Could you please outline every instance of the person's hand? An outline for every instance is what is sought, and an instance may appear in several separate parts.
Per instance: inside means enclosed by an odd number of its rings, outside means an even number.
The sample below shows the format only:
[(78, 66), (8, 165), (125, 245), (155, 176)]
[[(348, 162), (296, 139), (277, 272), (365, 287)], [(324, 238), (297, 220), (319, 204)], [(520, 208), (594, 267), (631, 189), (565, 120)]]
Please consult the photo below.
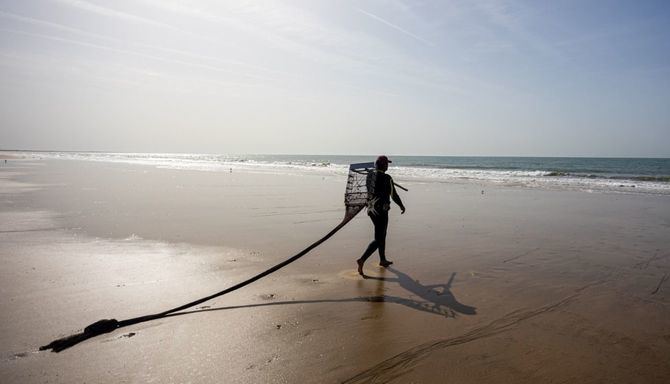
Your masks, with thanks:
[(401, 207), (401, 214), (404, 214), (405, 212), (405, 207), (403, 207), (405, 206)]

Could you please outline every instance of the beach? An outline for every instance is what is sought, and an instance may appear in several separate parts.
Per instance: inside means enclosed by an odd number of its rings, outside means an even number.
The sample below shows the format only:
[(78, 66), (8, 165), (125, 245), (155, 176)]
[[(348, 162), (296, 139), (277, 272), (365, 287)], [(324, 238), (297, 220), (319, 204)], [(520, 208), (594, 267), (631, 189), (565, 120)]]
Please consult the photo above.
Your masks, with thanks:
[(396, 206), (391, 211), (386, 254), (396, 263), (389, 270), (378, 267), (376, 253), (365, 265), (367, 280), (357, 275), (355, 262), (372, 238), (372, 226), (364, 211), (328, 241), (293, 264), (245, 288), (195, 307), (187, 313), (125, 327), (90, 339), (59, 353), (37, 350), (52, 340), (78, 332), (98, 319), (123, 319), (159, 312), (230, 287), (291, 256), (323, 236), (343, 219), (346, 175), (326, 172), (275, 172), (241, 167), (225, 171), (163, 168), (145, 164), (50, 159), (13, 154), (0, 169), (0, 302), (0, 375), (6, 383), (167, 383), (297, 383), (406, 383), (557, 382), (604, 383), (667, 383), (670, 373), (670, 195), (534, 188), (474, 181), (450, 182), (398, 178), (410, 192), (400, 191), (408, 211), (402, 216)]

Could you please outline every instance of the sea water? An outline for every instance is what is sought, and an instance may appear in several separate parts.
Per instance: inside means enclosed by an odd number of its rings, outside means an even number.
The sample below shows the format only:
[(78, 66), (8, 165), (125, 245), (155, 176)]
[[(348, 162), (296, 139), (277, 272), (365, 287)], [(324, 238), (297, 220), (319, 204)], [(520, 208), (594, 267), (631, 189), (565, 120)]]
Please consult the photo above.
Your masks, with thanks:
[[(393, 162), (389, 171), (396, 180), (407, 180), (427, 182), (469, 182), (492, 183), (521, 187), (650, 194), (670, 194), (670, 158), (592, 158), (544, 157), (466, 157), (444, 156), (390, 156)], [(239, 155), (140, 153), (64, 152), (38, 152), (30, 155), (41, 157), (150, 165), (163, 168), (199, 170), (203, 171), (228, 172), (235, 169), (256, 172), (287, 173), (313, 173), (337, 175), (346, 175), (348, 164), (373, 161), (376, 156), (324, 155)]]

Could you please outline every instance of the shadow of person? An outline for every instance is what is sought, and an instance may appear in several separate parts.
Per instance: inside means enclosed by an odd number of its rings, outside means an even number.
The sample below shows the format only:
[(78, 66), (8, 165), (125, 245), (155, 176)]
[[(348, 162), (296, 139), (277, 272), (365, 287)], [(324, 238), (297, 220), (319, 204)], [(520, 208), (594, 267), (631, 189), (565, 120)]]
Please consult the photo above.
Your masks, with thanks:
[(385, 277), (363, 276), (367, 279), (377, 280), (381, 282), (396, 282), (405, 290), (421, 298), (421, 302), (405, 298), (380, 294), (383, 290), (383, 285), (378, 286), (375, 295), (351, 298), (291, 301), (252, 304), (208, 309), (202, 308), (196, 308), (196, 310), (176, 312), (165, 315), (147, 315), (129, 320), (119, 321), (115, 319), (104, 319), (90, 325), (82, 332), (54, 340), (50, 344), (39, 347), (40, 351), (50, 349), (56, 352), (60, 352), (88, 339), (102, 334), (109, 333), (117, 329), (131, 325), (162, 318), (174, 317), (209, 312), (237, 309), (269, 306), (298, 304), (327, 303), (364, 302), (395, 303), (417, 310), (447, 317), (455, 317), (457, 313), (469, 315), (476, 315), (476, 308), (459, 303), (449, 289), (455, 276), (454, 272), (446, 284), (423, 285), (406, 274), (394, 268), (386, 268), (398, 277), (392, 278)]
[(397, 282), (401, 288), (422, 299), (419, 301), (411, 300), (387, 295), (383, 296), (385, 301), (398, 303), (415, 309), (454, 318), (457, 314), (472, 315), (476, 315), (476, 308), (460, 303), (455, 297), (450, 289), (456, 274), (454, 271), (447, 282), (443, 284), (422, 285), (419, 281), (412, 278), (408, 275), (390, 266), (387, 270), (395, 274), (397, 277), (380, 277), (363, 275), (364, 279), (378, 280), (388, 282)]
[(385, 277), (365, 276), (366, 279), (384, 282), (398, 283), (400, 287), (422, 300), (414, 300), (402, 297), (380, 294), (383, 289), (378, 289), (375, 295), (354, 297), (354, 298), (306, 300), (282, 301), (215, 308), (200, 308), (190, 311), (178, 312), (164, 317), (171, 317), (205, 312), (271, 306), (279, 306), (301, 304), (334, 303), (359, 302), (390, 303), (399, 304), (420, 311), (448, 317), (454, 317), (458, 314), (471, 315), (476, 315), (476, 308), (460, 303), (449, 289), (457, 273), (452, 273), (447, 283), (441, 284), (424, 285), (399, 270), (390, 267), (385, 269), (394, 273), (397, 277)]

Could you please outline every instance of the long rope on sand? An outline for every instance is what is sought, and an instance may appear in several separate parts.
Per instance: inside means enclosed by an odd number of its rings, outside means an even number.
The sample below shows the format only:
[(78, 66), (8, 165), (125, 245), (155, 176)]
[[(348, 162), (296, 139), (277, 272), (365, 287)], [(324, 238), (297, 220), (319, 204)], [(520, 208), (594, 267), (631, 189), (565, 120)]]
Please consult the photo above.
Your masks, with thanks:
[(368, 194), (368, 185), (373, 175), (370, 170), (375, 169), (374, 163), (350, 163), (344, 199), (345, 207), (345, 216), (341, 223), (323, 237), (294, 256), (251, 278), (217, 293), (160, 313), (152, 314), (119, 321), (115, 319), (102, 319), (84, 328), (83, 332), (55, 340), (47, 345), (41, 346), (40, 350), (51, 350), (55, 352), (60, 352), (83, 341), (101, 334), (108, 333), (120, 328), (134, 324), (162, 318), (179, 311), (195, 306), (204, 302), (237, 290), (262, 278), (276, 271), (297, 260), (327, 240), (354, 218), (367, 204)]
[(103, 334), (108, 333), (120, 328), (139, 323), (153, 320), (165, 317), (170, 314), (192, 307), (217, 297), (221, 296), (239, 289), (260, 279), (294, 262), (327, 240), (347, 224), (359, 211), (351, 212), (349, 209), (342, 222), (323, 237), (292, 257), (238, 284), (216, 293), (177, 307), (159, 313), (147, 315), (119, 321), (115, 319), (102, 319), (85, 327), (83, 332), (75, 334), (55, 340), (50, 343), (39, 348), (40, 351), (51, 349), (54, 352), (60, 352), (90, 338)]

